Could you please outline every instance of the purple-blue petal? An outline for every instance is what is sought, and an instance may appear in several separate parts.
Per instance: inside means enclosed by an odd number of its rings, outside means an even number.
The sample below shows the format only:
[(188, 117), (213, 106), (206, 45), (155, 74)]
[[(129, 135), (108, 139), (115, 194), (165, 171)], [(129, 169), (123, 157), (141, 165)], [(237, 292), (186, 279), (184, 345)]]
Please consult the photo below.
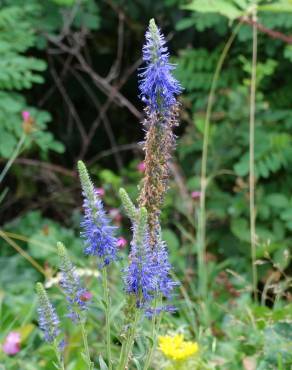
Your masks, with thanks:
[(117, 259), (117, 239), (114, 235), (116, 227), (110, 226), (110, 222), (105, 213), (103, 205), (96, 192), (94, 195), (94, 200), (93, 204), (85, 197), (83, 205), (84, 211), (84, 217), (81, 226), (83, 230), (81, 235), (85, 241), (85, 246), (84, 253), (88, 255), (93, 255), (99, 257), (103, 265), (107, 265), (111, 262)]
[(165, 39), (159, 28), (155, 27), (155, 29), (149, 27), (146, 33), (146, 42), (143, 48), (143, 59), (145, 63), (145, 67), (141, 69), (139, 76), (140, 79), (139, 86), (142, 101), (149, 107), (151, 111), (155, 111), (167, 114), (170, 107), (176, 104), (176, 97), (182, 90), (180, 83), (176, 80), (172, 74), (172, 72), (175, 68), (175, 66), (169, 62), (169, 55)]

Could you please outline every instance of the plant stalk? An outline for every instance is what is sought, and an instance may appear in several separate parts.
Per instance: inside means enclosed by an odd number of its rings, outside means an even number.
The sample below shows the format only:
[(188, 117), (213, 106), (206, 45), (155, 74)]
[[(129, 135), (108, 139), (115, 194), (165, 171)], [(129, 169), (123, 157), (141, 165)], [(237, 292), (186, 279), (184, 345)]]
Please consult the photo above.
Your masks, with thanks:
[(24, 142), (26, 136), (25, 133), (23, 133), (19, 140), (15, 149), (13, 153), (10, 158), (6, 164), (6, 165), (0, 174), (0, 183), (2, 182), (8, 171), (17, 157), (19, 153)]
[(106, 267), (104, 267), (103, 270), (103, 286), (104, 300), (106, 307), (105, 311), (106, 327), (106, 344), (107, 352), (108, 366), (110, 370), (112, 369), (112, 365), (111, 346), (111, 339), (110, 318), (110, 306), (111, 308), (110, 301), (109, 292), (108, 288), (107, 273)]
[[(250, 197), (249, 195), (250, 213), (250, 236), (251, 250), (252, 272), (253, 292), (255, 301), (257, 301), (257, 282), (256, 251), (256, 221), (255, 198), (255, 160), (254, 156), (255, 146), (255, 120), (256, 98), (256, 76), (257, 54), (257, 29), (256, 24), (254, 21), (253, 28), (253, 35), (252, 58), (251, 83), (250, 90), (250, 108), (249, 131), (249, 189)], [(257, 20), (256, 6), (253, 12), (253, 21)]]
[(58, 363), (58, 368), (61, 370), (65, 370), (65, 367), (63, 358), (61, 354), (60, 353), (60, 352), (57, 341), (55, 338), (53, 345), (54, 350)]
[(143, 370), (148, 370), (148, 369), (151, 364), (153, 353), (157, 345), (157, 335), (159, 331), (162, 316), (161, 312), (158, 316), (154, 315), (153, 314), (151, 325), (151, 332), (152, 344), (146, 358)]
[(137, 308), (135, 308), (135, 313), (134, 320), (130, 328), (127, 333), (126, 339), (123, 343), (120, 357), (119, 364), (117, 368), (117, 370), (123, 370), (127, 369), (128, 364), (131, 354), (135, 336), (140, 316), (140, 310)]
[(150, 347), (150, 349), (147, 354), (145, 362), (143, 369), (143, 370), (147, 370), (149, 368), (152, 358), (154, 348), (155, 344), (156, 332), (155, 327), (156, 329), (156, 318), (155, 314), (154, 314), (151, 321), (151, 335), (152, 343)]
[(87, 335), (85, 327), (85, 324), (82, 318), (80, 318), (79, 321), (82, 334), (83, 341), (84, 345), (86, 359), (87, 367), (88, 365), (88, 370), (93, 370), (94, 367), (92, 361), (91, 363), (89, 348), (88, 342)]
[(208, 282), (207, 281), (207, 270), (205, 264), (206, 240), (206, 189), (208, 184), (207, 171), (208, 150), (210, 134), (210, 121), (217, 84), (222, 67), (227, 55), (234, 40), (243, 22), (237, 24), (225, 45), (218, 61), (216, 67), (212, 80), (210, 91), (208, 97), (206, 113), (204, 126), (202, 155), (201, 174), (201, 185), (199, 221), (198, 230), (198, 289), (200, 296), (206, 299)]

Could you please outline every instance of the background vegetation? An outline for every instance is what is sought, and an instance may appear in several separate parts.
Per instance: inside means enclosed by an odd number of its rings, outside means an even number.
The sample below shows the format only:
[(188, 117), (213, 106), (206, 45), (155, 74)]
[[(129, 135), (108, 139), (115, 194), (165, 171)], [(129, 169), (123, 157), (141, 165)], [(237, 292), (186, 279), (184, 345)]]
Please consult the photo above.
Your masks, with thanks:
[[(34, 283), (45, 277), (48, 281), (55, 275), (52, 266), (56, 263), (55, 243), (61, 239), (69, 248), (72, 256), (79, 265), (86, 268), (79, 236), (81, 201), (75, 166), (78, 158), (86, 161), (98, 187), (105, 189), (104, 201), (110, 209), (119, 209), (118, 188), (123, 185), (134, 198), (141, 175), (136, 166), (144, 157), (138, 143), (142, 138), (141, 122), (143, 115), (142, 106), (137, 96), (137, 69), (141, 64), (141, 48), (149, 19), (154, 17), (167, 36), (173, 60), (177, 65), (176, 76), (185, 89), (181, 99), (181, 125), (177, 128), (178, 142), (175, 159), (172, 164), (172, 182), (163, 213), (163, 231), (180, 285), (176, 297), (178, 312), (164, 320), (162, 333), (182, 331), (200, 343), (201, 368), (222, 369), (290, 369), (292, 363), (291, 338), (291, 306), (292, 188), (292, 74), (292, 3), (288, 0), (258, 2), (258, 18), (252, 21), (250, 10), (253, 3), (247, 0), (185, 0), (142, 1), (103, 0), (57, 0), (41, 1), (0, 0), (0, 158), (3, 168), (21, 140), (21, 147), (12, 167), (1, 184), (0, 276), (1, 342), (11, 330), (20, 330), (22, 334), (22, 350), (13, 358), (0, 351), (0, 362), (8, 369), (51, 369), (51, 353), (41, 341), (36, 327)], [(258, 277), (256, 298), (252, 294), (252, 270), (250, 247), (249, 126), (253, 36), (254, 27), (258, 33), (258, 59), (256, 67), (255, 181), (256, 189), (256, 262)], [(214, 94), (208, 134), (206, 209), (206, 251), (203, 255), (207, 289), (198, 291), (197, 255), (200, 248), (197, 237), (200, 232), (201, 162), (209, 92), (216, 67), (223, 56), (224, 61)], [(74, 351), (80, 340), (80, 333), (76, 332), (70, 340), (66, 355), (70, 370), (81, 368)], [(96, 327), (99, 338), (91, 337), (92, 348), (98, 356), (102, 330), (95, 317), (103, 318), (97, 307), (92, 313), (91, 325)], [(111, 210), (114, 222), (120, 226), (120, 234), (129, 239), (127, 222)], [(32, 118), (29, 127), (23, 126), (22, 111), (29, 111)], [(162, 355), (157, 351), (153, 367), (163, 363)], [(119, 322), (120, 299), (117, 295), (115, 312)], [(112, 289), (116, 289), (118, 277), (112, 275)], [(89, 287), (94, 278), (88, 271)], [(53, 288), (58, 301), (58, 288)], [(142, 340), (139, 349), (146, 345)]]

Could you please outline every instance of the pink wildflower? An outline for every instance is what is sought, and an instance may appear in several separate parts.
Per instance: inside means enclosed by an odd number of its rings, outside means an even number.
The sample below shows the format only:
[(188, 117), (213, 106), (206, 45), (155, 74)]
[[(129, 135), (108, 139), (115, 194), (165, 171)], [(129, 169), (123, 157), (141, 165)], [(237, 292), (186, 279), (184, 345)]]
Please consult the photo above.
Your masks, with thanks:
[(30, 113), (27, 111), (22, 111), (22, 117), (24, 121), (28, 121), (30, 118)]
[(20, 334), (19, 332), (10, 332), (7, 336), (4, 342), (2, 347), (4, 352), (9, 355), (13, 355), (17, 354), (20, 350), (20, 343), (21, 339)]
[(105, 191), (104, 188), (100, 187), (101, 188), (95, 188), (95, 190), (98, 196), (103, 197), (105, 195)]
[(144, 163), (143, 161), (139, 163), (136, 168), (137, 168), (137, 170), (141, 173), (145, 172), (145, 167), (146, 169), (145, 162)]
[(127, 240), (123, 237), (119, 237), (117, 243), (118, 248), (122, 249), (123, 248), (127, 245)]
[(200, 199), (201, 195), (201, 192), (199, 191), (193, 191), (191, 194), (192, 199), (196, 200)]
[(90, 291), (85, 291), (80, 297), (81, 301), (88, 301), (92, 299), (93, 295)]

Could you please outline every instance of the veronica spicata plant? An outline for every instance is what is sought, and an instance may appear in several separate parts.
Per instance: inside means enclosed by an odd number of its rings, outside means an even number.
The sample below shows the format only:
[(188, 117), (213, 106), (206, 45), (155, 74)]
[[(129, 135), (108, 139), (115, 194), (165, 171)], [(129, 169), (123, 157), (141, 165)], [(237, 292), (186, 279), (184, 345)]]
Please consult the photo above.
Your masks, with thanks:
[(82, 286), (79, 275), (77, 274), (75, 266), (72, 263), (69, 258), (66, 250), (63, 244), (60, 241), (57, 245), (60, 262), (61, 277), (60, 284), (65, 294), (68, 305), (68, 317), (74, 322), (81, 320), (81, 312), (87, 310), (87, 300), (83, 298), (86, 297), (86, 289)]
[(181, 86), (171, 73), (174, 67), (169, 61), (169, 55), (163, 35), (152, 18), (146, 33), (146, 42), (143, 48), (143, 60), (145, 65), (140, 71), (140, 79), (139, 86), (141, 99), (145, 104), (145, 112), (144, 129), (146, 133), (143, 146), (145, 154), (145, 171), (138, 200), (139, 208), (138, 212), (123, 189), (120, 194), (125, 209), (132, 222), (133, 236), (131, 246), (129, 266), (126, 270), (126, 292), (135, 297), (136, 305), (129, 305), (135, 313), (128, 310), (132, 322), (127, 322), (128, 331), (127, 340), (123, 343), (118, 370), (122, 370), (127, 367), (132, 348), (134, 337), (139, 316), (139, 310), (143, 309), (148, 316), (152, 316), (152, 344), (145, 359), (144, 370), (150, 366), (153, 349), (156, 343), (156, 335), (155, 330), (159, 327), (161, 311), (173, 311), (172, 307), (163, 306), (157, 307), (157, 301), (161, 301), (163, 297), (169, 297), (175, 285), (170, 276), (171, 267), (169, 263), (167, 249), (161, 238), (161, 231), (159, 218), (165, 194), (168, 188), (169, 168), (169, 162), (175, 142), (175, 137), (172, 129), (179, 124), (177, 120), (179, 106), (175, 97), (182, 91)]
[(168, 186), (169, 170), (168, 164), (175, 142), (175, 137), (173, 133), (173, 128), (179, 124), (177, 120), (179, 107), (175, 96), (181, 92), (181, 87), (177, 80), (173, 77), (171, 73), (174, 67), (169, 61), (169, 55), (166, 45), (165, 38), (152, 19), (149, 24), (149, 27), (146, 33), (146, 42), (143, 48), (143, 59), (145, 63), (145, 67), (141, 69), (139, 87), (141, 94), (141, 98), (145, 105), (145, 113), (144, 128), (146, 133), (144, 145), (145, 157), (145, 166), (144, 177), (139, 198), (139, 206), (146, 206), (149, 216), (149, 230), (150, 244), (154, 248), (157, 243), (160, 228), (159, 223), (159, 218), (166, 190)]
[(41, 330), (44, 334), (44, 338), (46, 342), (51, 343), (55, 352), (58, 363), (57, 365), (60, 370), (64, 370), (63, 353), (62, 355), (64, 341), (59, 338), (61, 332), (60, 327), (60, 321), (55, 309), (55, 308), (50, 301), (46, 292), (42, 284), (37, 282), (36, 286), (36, 290), (38, 298), (38, 316), (39, 326)]
[(117, 258), (117, 253), (118, 249), (117, 244), (117, 240), (114, 235), (115, 228), (109, 224), (110, 222), (105, 213), (103, 204), (96, 190), (95, 190), (86, 168), (83, 162), (79, 160), (78, 167), (84, 199), (83, 205), (84, 211), (84, 218), (81, 224), (83, 231), (81, 234), (85, 241), (85, 254), (90, 255), (97, 256), (100, 262), (103, 267), (109, 264)]
[[(174, 67), (169, 61), (165, 38), (153, 20), (151, 20), (146, 35), (146, 40), (143, 50), (144, 65), (139, 71), (139, 81), (140, 97), (145, 106), (145, 119), (143, 124), (145, 132), (143, 147), (145, 154), (145, 170), (136, 206), (132, 201), (124, 189), (120, 189), (120, 197), (125, 211), (131, 222), (132, 228), (132, 238), (127, 265), (121, 271), (123, 279), (126, 304), (124, 328), (122, 329), (120, 354), (119, 359), (112, 358), (112, 348), (114, 344), (111, 337), (111, 302), (108, 286), (108, 270), (115, 262), (119, 262), (118, 253), (118, 240), (115, 234), (117, 229), (111, 225), (100, 196), (95, 188), (84, 163), (79, 160), (78, 167), (82, 190), (84, 215), (81, 224), (85, 255), (96, 258), (96, 266), (101, 271), (103, 290), (102, 301), (105, 313), (106, 355), (102, 354), (102, 368), (122, 370), (128, 369), (137, 329), (144, 316), (152, 320), (151, 329), (152, 343), (144, 360), (144, 370), (149, 369), (162, 314), (166, 311), (172, 312), (174, 308), (165, 302), (171, 295), (176, 284), (171, 278), (171, 266), (168, 259), (167, 247), (161, 236), (160, 215), (164, 197), (168, 187), (169, 163), (175, 143), (174, 127), (178, 125), (178, 117), (179, 105), (176, 98), (182, 89), (179, 83), (172, 75)], [(60, 285), (66, 297), (69, 311), (68, 315), (72, 320), (80, 323), (84, 342), (87, 369), (94, 369), (90, 357), (85, 326), (88, 303), (85, 298), (87, 293), (86, 288), (81, 284), (80, 279), (62, 244), (58, 242), (58, 252), (60, 260), (61, 278)], [(50, 304), (46, 303), (50, 313), (48, 320), (50, 333), (54, 333), (56, 338), (59, 323)], [(40, 320), (40, 328), (44, 330), (43, 320)]]

